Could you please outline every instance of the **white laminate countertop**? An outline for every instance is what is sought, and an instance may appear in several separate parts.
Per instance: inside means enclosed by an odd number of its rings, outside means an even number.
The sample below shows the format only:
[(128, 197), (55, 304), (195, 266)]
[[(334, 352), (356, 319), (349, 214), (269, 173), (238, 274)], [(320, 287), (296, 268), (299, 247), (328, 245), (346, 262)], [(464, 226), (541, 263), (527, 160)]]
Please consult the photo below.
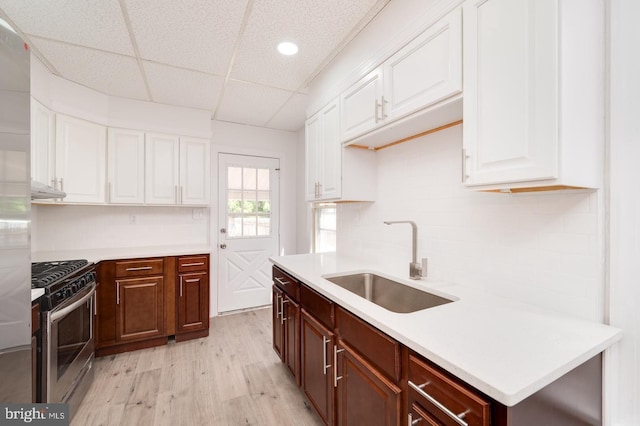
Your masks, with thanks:
[[(397, 270), (389, 272), (380, 265), (373, 265), (357, 259), (331, 253), (272, 257), (273, 263), (322, 294), (474, 387), (507, 406), (515, 405), (615, 343), (623, 336), (621, 330), (602, 324), (579, 319), (523, 303), (481, 293), (469, 286), (425, 279), (417, 281), (407, 279), (409, 275), (398, 275)], [(376, 305), (324, 279), (324, 275), (364, 271), (376, 273), (451, 299), (455, 302), (412, 313), (394, 313)]]
[(144, 258), (151, 257), (207, 254), (211, 252), (211, 248), (207, 245), (202, 246), (169, 246), (147, 247), (125, 248), (91, 249), (66, 250), (60, 251), (36, 251), (31, 253), (31, 258), (32, 262), (54, 261), (61, 260), (86, 259), (90, 262), (96, 263), (100, 261), (134, 258)]

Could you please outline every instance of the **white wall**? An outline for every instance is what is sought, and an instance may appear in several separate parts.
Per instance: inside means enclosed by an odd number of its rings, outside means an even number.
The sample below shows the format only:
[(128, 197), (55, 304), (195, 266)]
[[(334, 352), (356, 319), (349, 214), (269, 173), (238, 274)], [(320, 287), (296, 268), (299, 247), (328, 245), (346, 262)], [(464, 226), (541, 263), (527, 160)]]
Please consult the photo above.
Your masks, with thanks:
[(200, 247), (209, 245), (209, 208), (198, 208), (204, 216), (194, 219), (193, 208), (181, 207), (136, 207), (114, 206), (46, 205), (32, 205), (32, 251), (58, 251), (65, 250), (158, 247)]
[(395, 268), (400, 275), (408, 277), (408, 264), (411, 259), (411, 230), (409, 225), (383, 225), (386, 220), (414, 220), (419, 231), (418, 258), (429, 258), (429, 277), (464, 284), (506, 297), (535, 304), (589, 320), (601, 321), (603, 313), (603, 264), (598, 233), (602, 199), (598, 192), (514, 194), (481, 193), (465, 189), (460, 182), (462, 136), (461, 125), (377, 152), (378, 166), (378, 187), (376, 203), (339, 204), (338, 209), (338, 252), (357, 253)]
[(609, 425), (640, 425), (640, 204), (640, 191), (638, 185), (640, 174), (638, 163), (640, 156), (640, 79), (640, 57), (637, 53), (640, 42), (640, 29), (636, 20), (640, 13), (640, 3), (636, 0), (610, 0), (611, 25), (610, 72), (610, 222), (609, 313), (610, 323), (623, 329), (624, 338), (607, 356), (608, 366), (606, 378), (607, 398), (610, 406)]

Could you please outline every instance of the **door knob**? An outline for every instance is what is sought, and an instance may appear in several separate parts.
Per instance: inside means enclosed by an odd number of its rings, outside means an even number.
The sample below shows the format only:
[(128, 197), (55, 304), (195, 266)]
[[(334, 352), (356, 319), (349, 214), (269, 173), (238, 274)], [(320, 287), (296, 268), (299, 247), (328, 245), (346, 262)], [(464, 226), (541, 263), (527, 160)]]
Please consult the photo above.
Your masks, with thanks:
[(225, 234), (226, 232), (226, 228), (221, 228), (220, 231), (220, 233)]
[(220, 248), (222, 249), (226, 249), (227, 245), (225, 244), (220, 244)]

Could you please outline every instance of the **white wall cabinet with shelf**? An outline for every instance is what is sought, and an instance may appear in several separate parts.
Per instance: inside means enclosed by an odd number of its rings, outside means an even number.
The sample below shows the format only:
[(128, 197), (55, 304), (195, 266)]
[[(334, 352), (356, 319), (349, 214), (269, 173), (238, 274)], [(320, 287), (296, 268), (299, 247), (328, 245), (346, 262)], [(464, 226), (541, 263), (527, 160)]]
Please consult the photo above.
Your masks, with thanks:
[(145, 137), (144, 132), (126, 129), (108, 128), (107, 186), (107, 202), (117, 204), (143, 204), (145, 200), (145, 185), (144, 178), (145, 156)]
[(592, 188), (601, 187), (604, 147), (604, 3), (596, 0), (581, 2), (561, 0), (469, 0), (463, 5), (464, 21), (464, 76), (463, 181), (467, 186), (482, 190)]
[(106, 171), (106, 127), (95, 123), (56, 113), (55, 167), (55, 178), (57, 182), (57, 188), (68, 194), (63, 201), (73, 203), (105, 203)]
[(305, 127), (306, 201), (373, 201), (375, 197), (375, 153), (371, 151), (342, 147), (340, 141), (340, 105), (337, 99), (327, 105), (319, 112), (307, 120)]
[[(457, 8), (431, 26), (403, 47), (383, 63), (345, 91), (340, 96), (341, 117), (340, 124), (340, 138), (343, 143), (358, 143), (362, 136), (376, 129), (388, 126), (407, 116), (414, 114), (462, 92), (462, 33), (461, 10)], [(425, 121), (432, 128), (457, 120), (461, 115), (459, 106), (450, 112), (437, 118), (433, 123)], [(408, 133), (429, 130), (411, 123), (408, 127)], [(393, 142), (377, 136), (374, 146)], [(394, 137), (411, 136), (395, 130)]]
[(147, 134), (145, 144), (146, 149), (145, 180), (145, 202), (149, 204), (172, 205), (205, 205), (209, 203), (210, 197), (210, 141), (205, 139), (192, 138), (163, 134)]

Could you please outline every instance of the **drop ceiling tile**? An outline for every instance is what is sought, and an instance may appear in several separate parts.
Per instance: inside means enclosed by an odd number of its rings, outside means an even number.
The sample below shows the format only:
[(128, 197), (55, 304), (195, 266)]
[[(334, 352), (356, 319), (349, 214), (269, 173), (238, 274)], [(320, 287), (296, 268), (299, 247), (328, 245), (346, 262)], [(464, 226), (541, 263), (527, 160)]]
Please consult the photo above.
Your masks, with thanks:
[(128, 55), (135, 55), (123, 15), (118, 0), (56, 0), (36, 1), (14, 0), (0, 0), (0, 7), (18, 27), (24, 33), (117, 53)]
[(216, 113), (215, 118), (219, 120), (242, 123), (259, 126), (265, 126), (270, 118), (275, 114), (291, 95), (291, 92), (287, 91), (249, 83), (232, 80), (229, 80), (225, 88), (222, 101)]
[[(262, 0), (254, 4), (241, 45), (237, 54), (231, 76), (236, 79), (256, 82), (293, 91), (299, 89), (341, 42), (352, 34), (352, 30), (365, 18), (369, 19), (373, 17), (372, 9), (379, 10), (386, 2), (378, 0), (358, 0), (354, 1), (334, 0)], [(300, 47), (297, 55), (287, 57), (277, 53), (276, 45), (283, 40), (295, 42)]]
[(125, 0), (125, 2), (141, 57), (148, 60), (220, 75), (226, 76), (248, 0), (217, 0), (213, 1), (197, 0)]
[(143, 100), (149, 100), (147, 94), (142, 75), (137, 62), (134, 58), (78, 46), (32, 37), (31, 39), (35, 46), (56, 69), (67, 79), (89, 87), (106, 94), (110, 95)]
[(218, 103), (224, 81), (222, 77), (189, 70), (181, 69), (161, 64), (144, 61), (144, 67), (153, 100), (157, 102), (188, 107), (204, 109), (212, 111)]
[(306, 117), (305, 113), (308, 101), (308, 95), (297, 93), (290, 97), (288, 101), (284, 105), (268, 123), (266, 127), (291, 131), (296, 131), (304, 127)]

